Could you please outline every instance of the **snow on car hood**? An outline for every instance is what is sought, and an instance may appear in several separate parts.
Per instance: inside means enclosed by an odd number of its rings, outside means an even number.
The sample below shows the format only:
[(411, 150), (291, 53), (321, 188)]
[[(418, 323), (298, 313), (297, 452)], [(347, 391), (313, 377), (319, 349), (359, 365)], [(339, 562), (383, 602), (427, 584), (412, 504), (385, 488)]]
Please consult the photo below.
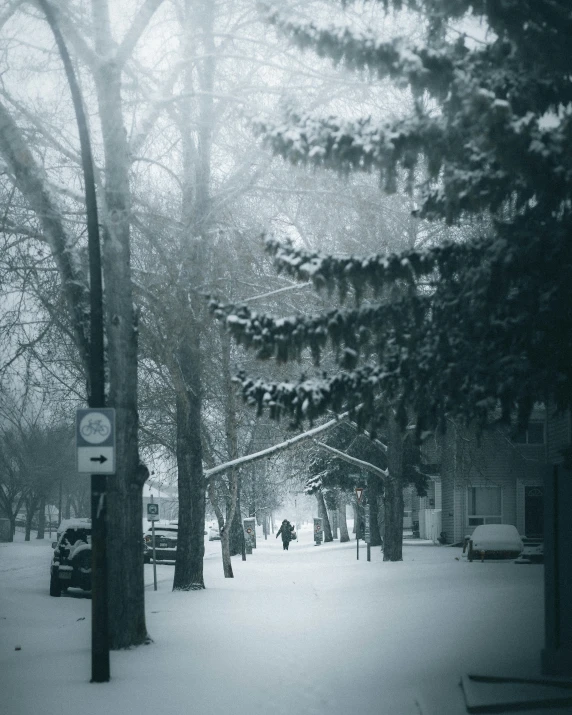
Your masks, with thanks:
[(478, 526), (474, 531), (471, 538), (473, 543), (473, 549), (478, 550), (519, 551), (523, 550), (523, 542), (515, 526), (504, 524), (490, 525)]

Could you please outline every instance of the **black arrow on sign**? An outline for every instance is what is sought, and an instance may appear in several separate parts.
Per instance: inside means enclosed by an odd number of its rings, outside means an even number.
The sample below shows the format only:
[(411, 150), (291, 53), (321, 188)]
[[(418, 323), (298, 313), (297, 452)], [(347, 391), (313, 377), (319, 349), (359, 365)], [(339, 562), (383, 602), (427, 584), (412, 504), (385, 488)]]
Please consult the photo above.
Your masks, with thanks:
[(101, 455), (98, 457), (94, 457), (90, 458), (90, 461), (99, 462), (102, 464), (106, 461), (107, 461), (107, 458), (105, 456)]

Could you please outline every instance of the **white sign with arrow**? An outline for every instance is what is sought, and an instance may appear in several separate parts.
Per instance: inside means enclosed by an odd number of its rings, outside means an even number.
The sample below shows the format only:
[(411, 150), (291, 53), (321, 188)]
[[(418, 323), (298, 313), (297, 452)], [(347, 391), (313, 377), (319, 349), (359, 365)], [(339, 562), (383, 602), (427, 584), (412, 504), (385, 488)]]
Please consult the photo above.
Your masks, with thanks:
[(115, 410), (111, 408), (99, 408), (85, 409), (76, 410), (76, 427), (77, 467), (79, 473), (98, 474), (115, 474)]

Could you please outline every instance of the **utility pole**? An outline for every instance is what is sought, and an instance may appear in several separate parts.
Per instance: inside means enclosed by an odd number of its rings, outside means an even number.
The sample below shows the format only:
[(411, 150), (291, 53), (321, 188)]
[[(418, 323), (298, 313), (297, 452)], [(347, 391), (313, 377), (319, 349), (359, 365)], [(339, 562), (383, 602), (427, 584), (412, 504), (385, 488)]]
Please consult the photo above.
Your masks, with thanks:
[[(105, 408), (105, 398), (103, 311), (101, 258), (98, 217), (92, 153), (81, 93), (65, 43), (49, 4), (44, 0), (38, 0), (54, 35), (64, 66), (73, 101), (79, 133), (86, 203), (90, 288), (90, 329), (89, 390), (88, 403), (90, 408)], [(108, 599), (106, 544), (107, 478), (105, 474), (91, 474), (92, 557), (92, 682), (107, 682), (110, 678), (108, 620)]]

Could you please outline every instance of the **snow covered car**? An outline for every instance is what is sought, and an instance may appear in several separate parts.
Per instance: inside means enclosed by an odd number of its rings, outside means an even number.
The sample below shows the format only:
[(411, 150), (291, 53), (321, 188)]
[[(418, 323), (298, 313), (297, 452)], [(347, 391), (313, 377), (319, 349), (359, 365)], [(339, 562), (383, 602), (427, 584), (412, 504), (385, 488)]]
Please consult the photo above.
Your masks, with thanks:
[(208, 540), (210, 541), (217, 540), (221, 540), (221, 538), (219, 528), (217, 525), (211, 524), (208, 529)]
[[(157, 561), (175, 561), (176, 557), (178, 530), (178, 524), (170, 524), (166, 525), (156, 525), (154, 530), (155, 536), (155, 557)], [(144, 554), (144, 561), (147, 563), (151, 562), (153, 555), (153, 529), (149, 528), (145, 534), (144, 538), (147, 548)]]
[(523, 542), (515, 526), (507, 524), (489, 524), (477, 526), (469, 539), (468, 546), (468, 560), (472, 561), (476, 558), (482, 559), (487, 558), (517, 558), (523, 550)]
[(57, 532), (57, 540), (51, 544), (54, 550), (50, 571), (50, 596), (58, 597), (69, 588), (79, 588), (86, 591), (91, 591), (91, 558), (92, 554), (91, 539), (91, 521), (87, 519), (71, 519), (62, 521)]

